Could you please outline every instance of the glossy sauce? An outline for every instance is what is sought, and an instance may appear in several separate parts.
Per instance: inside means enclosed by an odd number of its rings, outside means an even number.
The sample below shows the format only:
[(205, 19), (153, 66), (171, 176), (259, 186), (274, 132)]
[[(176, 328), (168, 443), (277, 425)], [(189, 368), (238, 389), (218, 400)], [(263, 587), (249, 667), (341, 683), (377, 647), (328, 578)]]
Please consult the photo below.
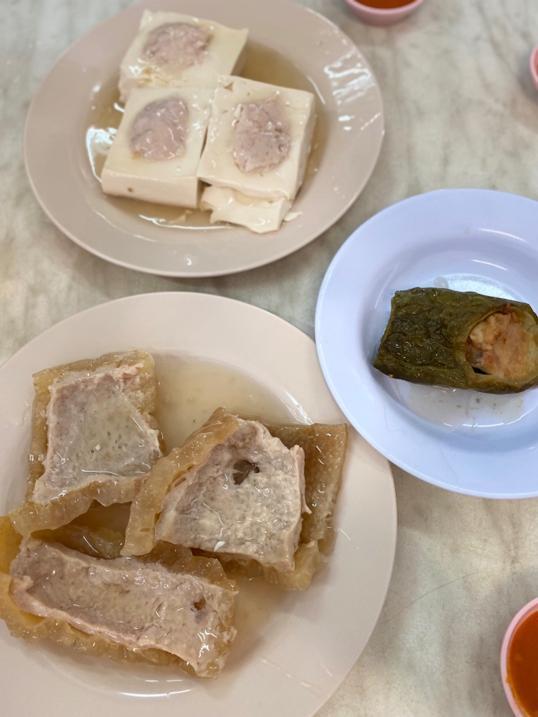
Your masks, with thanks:
[(508, 653), (508, 681), (512, 689), (512, 692), (517, 703), (524, 712), (530, 716), (538, 715), (538, 611), (535, 611), (523, 620), (516, 629), (511, 641)]
[[(246, 64), (240, 75), (249, 79), (312, 92), (317, 98), (317, 117), (312, 149), (306, 169), (305, 185), (318, 170), (327, 134), (327, 120), (323, 112), (322, 103), (315, 86), (296, 66), (279, 53), (258, 43), (249, 42), (248, 46)], [(99, 182), (108, 149), (113, 141), (116, 130), (122, 120), (123, 108), (119, 100), (116, 76), (95, 94), (90, 109), (85, 139), (87, 156), (94, 175)], [(156, 204), (127, 198), (109, 196), (107, 198), (117, 209), (139, 217), (143, 221), (167, 228), (212, 229), (221, 229), (223, 225), (210, 225), (209, 220), (209, 212)]]
[(415, 2), (415, 0), (358, 0), (358, 4), (364, 5), (370, 7), (378, 9), (393, 9), (400, 8)]

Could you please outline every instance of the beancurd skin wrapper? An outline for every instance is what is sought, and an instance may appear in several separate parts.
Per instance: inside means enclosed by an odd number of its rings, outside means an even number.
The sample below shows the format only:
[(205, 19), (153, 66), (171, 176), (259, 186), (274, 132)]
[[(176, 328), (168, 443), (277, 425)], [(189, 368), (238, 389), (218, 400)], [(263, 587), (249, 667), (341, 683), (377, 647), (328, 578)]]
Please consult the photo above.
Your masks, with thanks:
[[(298, 445), (305, 451), (305, 489), (306, 501), (312, 513), (304, 515), (298, 549), (295, 554), (295, 570), (283, 573), (271, 568), (263, 568), (253, 560), (239, 560), (223, 553), (210, 553), (225, 563), (232, 573), (253, 576), (262, 575), (270, 582), (291, 590), (304, 590), (310, 585), (313, 575), (325, 561), (331, 546), (331, 521), (341, 480), (347, 443), (347, 425), (312, 425), (269, 426), (270, 433), (279, 439), (289, 448)], [(159, 460), (150, 473), (146, 476), (139, 492), (131, 507), (131, 516), (127, 530), (123, 555), (142, 555), (151, 550), (155, 540), (155, 525), (168, 490), (193, 467), (203, 462), (215, 446), (225, 441), (238, 427), (237, 419), (220, 407), (202, 427), (191, 436), (181, 448), (175, 449), (167, 456)]]
[(132, 352), (107, 354), (99, 358), (83, 360), (43, 370), (33, 376), (35, 393), (32, 411), (32, 432), (26, 502), (11, 513), (12, 522), (19, 533), (26, 535), (39, 530), (56, 528), (69, 523), (78, 516), (87, 512), (94, 500), (98, 500), (102, 505), (131, 502), (137, 492), (142, 476), (130, 477), (121, 477), (102, 483), (96, 482), (72, 491), (46, 503), (38, 503), (31, 500), (36, 481), (44, 472), (43, 460), (47, 453), (47, 407), (50, 399), (49, 388), (53, 381), (63, 378), (70, 373), (83, 372), (93, 372), (101, 368), (117, 368), (123, 365), (141, 365), (138, 375), (141, 382), (140, 390), (129, 397), (152, 429), (158, 426), (153, 416), (156, 406), (156, 385), (153, 360), (149, 354), (137, 350)]
[[(14, 602), (10, 593), (11, 576), (9, 570), (11, 563), (17, 555), (22, 538), (14, 529), (8, 517), (0, 517), (0, 618), (4, 620), (11, 634), (17, 637), (34, 640), (47, 640), (61, 646), (76, 650), (81, 653), (101, 657), (105, 657), (121, 662), (144, 662), (159, 665), (173, 665), (193, 675), (192, 667), (176, 656), (158, 649), (130, 649), (96, 634), (88, 634), (60, 620), (40, 617), (22, 611)], [(170, 569), (186, 571), (209, 580), (228, 589), (234, 589), (234, 583), (228, 579), (217, 560), (194, 556), (188, 549), (159, 546), (144, 560), (153, 561), (159, 560)], [(79, 539), (69, 525), (56, 532), (52, 531), (41, 533), (38, 537), (57, 540), (74, 549), (80, 548)], [(99, 557), (118, 557), (122, 536), (104, 532), (101, 536), (102, 553)], [(87, 554), (96, 555), (91, 551), (86, 549)]]
[[(524, 303), (470, 292), (459, 292), (447, 289), (429, 288), (416, 288), (396, 292), (392, 299), (390, 317), (373, 364), (379, 370), (389, 376), (417, 383), (475, 390), (490, 393), (512, 393), (522, 391), (538, 384), (538, 317), (530, 306)], [(520, 380), (510, 380), (474, 371), (466, 356), (466, 342), (473, 327), (493, 314), (513, 311), (530, 336), (531, 361), (534, 365), (529, 374)]]
[(239, 423), (235, 416), (229, 414), (222, 409), (217, 409), (205, 424), (190, 436), (181, 447), (173, 449), (168, 455), (160, 459), (143, 479), (140, 489), (131, 506), (131, 513), (126, 532), (123, 555), (145, 555), (153, 549), (155, 542), (155, 525), (162, 508), (166, 494), (175, 483), (181, 480), (190, 469), (204, 462), (214, 447), (222, 443), (238, 429)]
[(24, 535), (28, 535), (36, 531), (47, 529), (55, 529), (69, 523), (77, 517), (87, 512), (96, 499), (104, 506), (116, 503), (126, 503), (132, 500), (143, 477), (139, 477), (134, 481), (112, 481), (103, 485), (92, 484), (45, 504), (40, 504), (28, 501), (11, 513), (10, 518), (17, 531)]
[(305, 452), (305, 491), (306, 503), (312, 512), (304, 514), (299, 546), (295, 554), (295, 567), (292, 572), (284, 573), (270, 568), (263, 570), (264, 577), (269, 582), (289, 590), (304, 590), (309, 587), (315, 574), (327, 561), (334, 543), (333, 519), (344, 467), (348, 436), (347, 424), (312, 424), (310, 425), (290, 425), (268, 426), (272, 435), (279, 438), (288, 448), (298, 444)]

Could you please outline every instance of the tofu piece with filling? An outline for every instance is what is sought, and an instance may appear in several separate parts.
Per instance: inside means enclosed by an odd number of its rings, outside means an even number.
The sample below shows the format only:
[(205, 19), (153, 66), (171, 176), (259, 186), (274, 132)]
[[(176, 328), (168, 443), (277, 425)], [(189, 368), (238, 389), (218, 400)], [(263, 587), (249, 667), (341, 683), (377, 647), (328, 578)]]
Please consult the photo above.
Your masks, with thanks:
[(315, 120), (315, 99), (312, 93), (275, 86), (238, 77), (229, 76), (220, 78), (213, 103), (206, 144), (198, 169), (198, 177), (210, 185), (231, 189), (253, 198), (274, 201), (283, 199), (293, 201), (303, 181), (307, 162), (311, 147)]
[(244, 226), (256, 233), (265, 233), (278, 230), (282, 222), (291, 208), (291, 201), (282, 198), (272, 201), (249, 197), (232, 189), (221, 187), (209, 186), (203, 191), (201, 199), (201, 208), (211, 211), (210, 223), (221, 222), (227, 222)]
[(219, 74), (239, 73), (243, 67), (248, 33), (247, 29), (232, 29), (212, 21), (172, 12), (155, 12), (145, 10), (137, 33), (121, 62), (119, 86), (121, 101), (126, 102), (133, 88), (147, 86), (171, 86), (180, 84), (201, 87), (215, 88)]
[(302, 514), (309, 511), (305, 502), (304, 453), (298, 445), (288, 449), (278, 438), (273, 438), (267, 428), (258, 422), (237, 418), (237, 427), (224, 442), (215, 446), (202, 464), (195, 466), (167, 493), (155, 531), (155, 539), (240, 559), (253, 559), (262, 565), (284, 572), (293, 570), (295, 553), (298, 546), (302, 523)]
[(100, 559), (86, 555), (57, 544), (28, 539), (22, 543), (19, 553), (11, 565), (11, 598), (22, 611), (44, 618), (66, 623), (87, 634), (98, 636), (135, 652), (151, 649), (161, 650), (179, 658), (200, 676), (209, 676), (222, 668), (236, 633), (233, 626), (234, 604), (237, 593), (232, 582), (214, 583), (207, 577), (179, 570), (161, 563), (130, 558)]
[(102, 189), (105, 193), (169, 205), (193, 208), (198, 207), (200, 183), (196, 175), (207, 128), (212, 89), (180, 88), (149, 88), (133, 90), (126, 106), (124, 115), (105, 162), (101, 176)]

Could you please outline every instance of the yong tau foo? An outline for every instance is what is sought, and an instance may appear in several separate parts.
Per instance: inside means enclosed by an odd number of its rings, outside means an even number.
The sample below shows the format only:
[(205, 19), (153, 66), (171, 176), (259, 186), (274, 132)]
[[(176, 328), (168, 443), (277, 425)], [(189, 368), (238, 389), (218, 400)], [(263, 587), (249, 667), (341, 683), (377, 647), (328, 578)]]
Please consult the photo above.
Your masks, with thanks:
[(164, 87), (179, 85), (194, 87), (215, 87), (219, 74), (230, 74), (241, 71), (244, 63), (248, 30), (228, 28), (215, 22), (177, 13), (145, 10), (142, 16), (139, 29), (121, 62), (119, 84), (121, 101), (126, 102), (134, 88), (151, 86)]
[[(152, 355), (140, 350), (75, 362), (35, 373), (31, 444), (25, 502), (0, 520), (0, 615), (15, 636), (48, 640), (75, 650), (119, 659), (174, 664), (200, 677), (216, 675), (223, 667), (235, 637), (234, 612), (241, 595), (238, 579), (242, 575), (292, 590), (305, 590), (330, 556), (333, 516), (345, 459), (347, 432), (346, 425), (298, 424), (268, 426), (220, 407), (181, 445), (167, 449), (156, 419), (157, 378)], [(120, 528), (108, 507), (119, 503), (128, 516)]]
[(210, 223), (225, 222), (241, 225), (257, 233), (277, 231), (285, 219), (292, 219), (297, 214), (290, 211), (303, 182), (312, 143), (316, 116), (314, 96), (311, 92), (286, 88), (239, 77), (246, 53), (248, 31), (228, 28), (211, 21), (175, 13), (145, 11), (137, 34), (121, 63), (119, 83), (120, 98), (125, 104), (123, 117), (109, 150), (101, 175), (102, 190), (107, 194), (189, 209), (208, 210)]
[(473, 293), (434, 288), (415, 288), (396, 292), (392, 300), (391, 313), (373, 365), (388, 376), (418, 383), (467, 389), (491, 393), (513, 393), (522, 391), (538, 384), (538, 317), (529, 305), (521, 302)]

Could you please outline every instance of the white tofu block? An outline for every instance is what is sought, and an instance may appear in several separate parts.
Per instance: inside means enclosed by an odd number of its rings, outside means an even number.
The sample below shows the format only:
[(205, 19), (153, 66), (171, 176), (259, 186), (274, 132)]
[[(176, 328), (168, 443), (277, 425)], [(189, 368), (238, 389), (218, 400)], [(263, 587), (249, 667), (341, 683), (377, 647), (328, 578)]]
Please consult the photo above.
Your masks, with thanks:
[(125, 102), (133, 88), (145, 86), (161, 86), (188, 85), (202, 87), (215, 87), (219, 75), (240, 72), (244, 63), (248, 30), (229, 28), (212, 21), (172, 12), (152, 12), (146, 9), (142, 16), (139, 30), (121, 62), (119, 88), (121, 99)]
[(201, 199), (201, 208), (211, 210), (211, 223), (222, 221), (244, 226), (257, 233), (268, 233), (279, 229), (291, 206), (291, 201), (282, 198), (272, 201), (247, 196), (228, 188), (209, 186), (203, 191)]
[[(293, 201), (303, 181), (306, 166), (311, 147), (315, 120), (315, 99), (313, 93), (289, 89), (237, 77), (220, 77), (212, 106), (207, 140), (198, 171), (199, 178), (214, 186), (227, 187), (250, 196), (273, 200), (282, 198)], [(286, 128), (287, 136), (283, 138), (288, 144), (288, 153), (278, 165), (266, 171), (243, 171), (237, 161), (237, 130), (243, 109), (259, 106), (272, 101), (283, 121), (278, 123)], [(262, 127), (257, 136), (262, 138), (265, 131)], [(271, 132), (271, 121), (266, 125)], [(263, 148), (257, 152), (263, 155)]]
[[(196, 208), (198, 204), (200, 183), (197, 177), (197, 169), (206, 133), (209, 115), (209, 105), (214, 91), (209, 89), (184, 88), (148, 88), (134, 90), (126, 106), (124, 115), (104, 165), (101, 177), (102, 188), (105, 193), (176, 206)], [(154, 159), (136, 153), (133, 148), (133, 137), (136, 133), (136, 123), (142, 113), (148, 113), (155, 104), (175, 98), (183, 102), (186, 109), (186, 131), (184, 135), (184, 146), (180, 147), (176, 156)], [(161, 125), (159, 137), (166, 143), (170, 134), (166, 125)], [(138, 141), (146, 141), (148, 136), (138, 132)]]

